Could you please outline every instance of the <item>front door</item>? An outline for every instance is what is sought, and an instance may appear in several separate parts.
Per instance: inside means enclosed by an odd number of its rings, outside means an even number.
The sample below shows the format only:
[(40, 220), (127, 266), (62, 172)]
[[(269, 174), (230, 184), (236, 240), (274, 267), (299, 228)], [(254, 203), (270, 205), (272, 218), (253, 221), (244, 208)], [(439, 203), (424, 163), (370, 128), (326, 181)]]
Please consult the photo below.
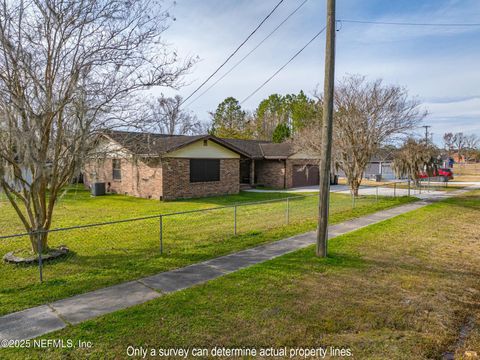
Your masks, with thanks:
[(240, 183), (243, 184), (249, 184), (250, 182), (250, 168), (251, 160), (249, 159), (240, 159)]

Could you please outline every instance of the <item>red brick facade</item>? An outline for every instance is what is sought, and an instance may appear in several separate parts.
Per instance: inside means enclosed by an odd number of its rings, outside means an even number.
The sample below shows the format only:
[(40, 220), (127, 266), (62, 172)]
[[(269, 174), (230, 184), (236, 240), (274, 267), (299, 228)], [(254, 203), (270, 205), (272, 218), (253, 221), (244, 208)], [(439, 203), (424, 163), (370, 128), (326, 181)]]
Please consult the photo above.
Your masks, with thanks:
[(285, 188), (285, 160), (256, 160), (255, 163), (255, 170), (257, 182), (258, 185), (279, 189)]
[(163, 176), (163, 199), (168, 200), (179, 198), (189, 198), (229, 194), (235, 194), (239, 193), (240, 181), (240, 168), (239, 159), (220, 159), (220, 181), (202, 182), (190, 183), (190, 159), (178, 158), (166, 158), (162, 160)]
[(84, 177), (84, 184), (90, 187), (93, 182), (106, 182), (107, 190), (109, 192), (146, 198), (160, 199), (162, 195), (162, 169), (158, 159), (147, 159), (141, 160), (129, 158), (121, 158), (121, 180), (113, 180), (113, 170), (112, 159), (107, 159), (89, 163), (85, 166)]
[[(108, 158), (87, 163), (84, 172), (84, 182), (89, 187), (95, 182), (104, 182), (108, 192), (153, 199), (168, 200), (231, 194), (238, 194), (241, 181), (248, 182), (252, 185), (260, 185), (280, 189), (292, 187), (295, 178), (295, 184), (314, 184), (318, 178), (318, 172), (308, 180), (302, 169), (294, 169), (299, 165), (318, 165), (318, 161), (306, 159), (295, 153), (291, 143), (274, 144), (256, 140), (222, 139), (209, 135), (186, 136), (120, 131), (108, 131), (99, 143), (98, 154), (108, 154)], [(191, 182), (190, 173), (191, 164), (193, 170)], [(214, 179), (217, 181), (203, 181), (208, 179)], [(198, 161), (208, 159), (217, 161)], [(134, 154), (152, 154), (142, 156)], [(191, 163), (192, 158), (198, 160)]]
[(277, 189), (289, 188), (293, 187), (293, 167), (296, 165), (318, 165), (317, 161), (309, 159), (289, 159), (283, 160), (265, 160), (255, 161), (255, 168), (257, 184)]
[(240, 184), (239, 176), (239, 159), (220, 159), (220, 181), (194, 183), (190, 183), (190, 159), (178, 158), (150, 159), (136, 160), (121, 158), (121, 180), (113, 180), (113, 174), (112, 159), (107, 159), (97, 162), (88, 163), (85, 167), (84, 182), (88, 187), (94, 182), (105, 182), (109, 192), (146, 198), (171, 200), (179, 198), (190, 198), (238, 193)]

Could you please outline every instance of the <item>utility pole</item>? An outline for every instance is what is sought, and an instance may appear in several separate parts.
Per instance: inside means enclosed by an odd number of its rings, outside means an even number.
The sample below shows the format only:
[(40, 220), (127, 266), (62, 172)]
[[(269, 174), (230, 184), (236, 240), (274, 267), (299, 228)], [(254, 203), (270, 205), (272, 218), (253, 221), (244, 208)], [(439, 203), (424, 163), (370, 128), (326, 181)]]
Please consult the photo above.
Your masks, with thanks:
[(432, 127), (431, 126), (425, 125), (423, 126), (421, 126), (425, 128), (425, 143), (427, 146), (429, 142), (428, 135), (428, 128)]
[(324, 90), (323, 117), (321, 137), (321, 155), (319, 172), (320, 176), (319, 183), (319, 212), (317, 234), (317, 240), (316, 255), (320, 257), (327, 257), (328, 227), (329, 204), (330, 190), (330, 173), (332, 146), (333, 118), (334, 75), (335, 59), (335, 28), (336, 24), (335, 15), (335, 0), (327, 0), (327, 14), (326, 37)]

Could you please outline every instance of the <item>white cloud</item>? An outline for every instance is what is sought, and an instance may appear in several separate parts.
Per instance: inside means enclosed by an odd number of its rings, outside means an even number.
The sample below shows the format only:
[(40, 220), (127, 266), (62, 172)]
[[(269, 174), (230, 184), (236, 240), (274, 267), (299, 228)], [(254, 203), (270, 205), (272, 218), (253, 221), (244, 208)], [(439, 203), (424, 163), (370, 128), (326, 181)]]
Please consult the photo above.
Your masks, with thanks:
[(466, 118), (476, 118), (479, 120), (476, 126), (480, 127), (480, 97), (451, 102), (429, 102), (423, 104), (429, 109), (429, 113), (434, 117), (445, 118), (459, 118), (457, 117)]
[(441, 139), (444, 133), (449, 132), (456, 132), (473, 133), (480, 136), (480, 97), (474, 97), (472, 98), (462, 99), (450, 101), (444, 101), (438, 100), (434, 102), (424, 102), (423, 105), (428, 109), (429, 113), (428, 117), (424, 120), (425, 124), (431, 125), (434, 134), (434, 138), (437, 143), (441, 143)]
[[(430, 100), (425, 103), (432, 113), (426, 121), (440, 127), (436, 134), (448, 127), (448, 121), (455, 121), (455, 126), (476, 129), (475, 118), (478, 118), (479, 100), (464, 100), (478, 94), (478, 86), (480, 82), (478, 37), (479, 28), (413, 28), (344, 24), (342, 30), (338, 33), (336, 78), (348, 73), (359, 73), (374, 79), (378, 77), (384, 78), (385, 82), (406, 86), (411, 94)], [(278, 0), (259, 1), (253, 0), (225, 1), (221, 0), (180, 0), (173, 12), (177, 19), (165, 33), (165, 39), (176, 47), (180, 55), (197, 55), (202, 59), (185, 79), (191, 84), (179, 92), (185, 96), (195, 89), (235, 48), (273, 7)], [(282, 65), (320, 29), (324, 22), (324, 2), (310, 1), (242, 64), (210, 91), (191, 106), (201, 119), (207, 119), (206, 111), (214, 109), (226, 96), (234, 96), (241, 100), (251, 92)], [(418, 2), (413, 7), (410, 1), (404, 0), (406, 10), (394, 13), (384, 4), (379, 11), (376, 0), (339, 2), (338, 16), (344, 18), (392, 21), (423, 22), (472, 22), (480, 17), (480, 2), (476, 0), (449, 0)], [(292, 63), (246, 104), (246, 108), (254, 108), (260, 100), (274, 92), (282, 93), (297, 92), (302, 89), (308, 93), (323, 81), (324, 36), (313, 43)], [(225, 71), (253, 47), (297, 6), (304, 0), (284, 2), (253, 38), (221, 72)], [(171, 94), (175, 92), (162, 89), (164, 93)]]

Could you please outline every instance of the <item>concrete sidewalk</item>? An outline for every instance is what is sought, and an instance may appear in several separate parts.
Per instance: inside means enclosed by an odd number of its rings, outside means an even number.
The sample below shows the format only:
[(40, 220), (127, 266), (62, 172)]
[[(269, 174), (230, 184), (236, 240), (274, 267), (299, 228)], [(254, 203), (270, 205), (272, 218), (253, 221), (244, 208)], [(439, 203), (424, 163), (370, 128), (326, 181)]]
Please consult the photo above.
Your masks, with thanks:
[[(316, 239), (315, 232), (309, 232), (296, 236), (199, 263), (178, 269), (86, 293), (44, 305), (28, 309), (0, 317), (0, 340), (18, 340), (34, 338), (65, 327), (69, 324), (76, 324), (106, 314), (135, 305), (144, 303), (168, 293), (194, 286), (249, 266), (254, 265), (314, 244)], [(434, 201), (465, 193), (475, 188), (472, 187), (448, 193), (444, 193), (440, 196), (433, 196), (429, 199), (389, 209), (329, 227), (329, 239), (397, 216), (423, 207)]]

